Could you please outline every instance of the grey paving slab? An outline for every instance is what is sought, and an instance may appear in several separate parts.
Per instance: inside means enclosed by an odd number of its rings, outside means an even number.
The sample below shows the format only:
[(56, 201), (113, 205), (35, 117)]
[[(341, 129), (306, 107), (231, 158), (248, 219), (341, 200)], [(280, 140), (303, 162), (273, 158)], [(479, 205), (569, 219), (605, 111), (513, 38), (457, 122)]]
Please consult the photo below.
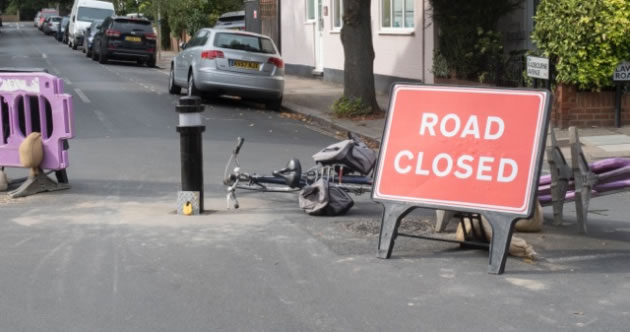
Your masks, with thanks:
[(620, 134), (616, 135), (612, 135), (594, 136), (586, 136), (579, 138), (583, 144), (600, 146), (605, 145), (611, 145), (630, 144), (630, 136)]
[(604, 145), (598, 146), (598, 147), (607, 152), (617, 152), (630, 151), (630, 144), (616, 144), (612, 145)]

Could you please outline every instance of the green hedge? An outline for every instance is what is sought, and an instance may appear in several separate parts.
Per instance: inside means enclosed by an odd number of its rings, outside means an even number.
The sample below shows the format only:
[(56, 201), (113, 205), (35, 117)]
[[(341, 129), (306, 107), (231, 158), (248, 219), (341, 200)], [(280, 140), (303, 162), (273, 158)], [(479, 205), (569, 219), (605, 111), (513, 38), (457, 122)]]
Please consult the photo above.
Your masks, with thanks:
[(537, 10), (535, 18), (536, 26), (532, 37), (537, 46), (544, 55), (550, 57), (556, 66), (556, 82), (576, 85), (582, 89), (598, 90), (604, 87), (613, 85), (612, 76), (616, 65), (623, 60), (630, 60), (630, 0), (542, 0)]

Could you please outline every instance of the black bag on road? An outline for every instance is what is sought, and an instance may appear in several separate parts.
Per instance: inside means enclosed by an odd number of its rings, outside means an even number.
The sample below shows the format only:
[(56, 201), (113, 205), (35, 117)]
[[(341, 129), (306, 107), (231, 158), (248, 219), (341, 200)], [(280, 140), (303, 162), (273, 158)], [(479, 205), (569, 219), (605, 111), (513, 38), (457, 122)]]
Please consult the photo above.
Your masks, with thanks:
[(343, 215), (352, 207), (354, 203), (351, 197), (342, 189), (334, 184), (323, 178), (321, 178), (310, 185), (304, 187), (299, 194), (299, 205), (308, 215), (319, 215), (332, 216)]

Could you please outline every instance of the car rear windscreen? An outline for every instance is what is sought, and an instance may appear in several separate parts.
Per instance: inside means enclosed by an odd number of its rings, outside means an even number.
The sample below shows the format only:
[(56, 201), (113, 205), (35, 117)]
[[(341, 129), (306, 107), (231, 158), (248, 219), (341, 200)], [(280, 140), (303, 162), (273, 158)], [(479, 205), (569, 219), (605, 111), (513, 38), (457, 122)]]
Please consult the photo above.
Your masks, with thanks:
[(108, 17), (114, 15), (114, 11), (110, 9), (93, 8), (87, 7), (79, 7), (78, 12), (78, 20), (83, 21), (103, 20)]
[(270, 39), (242, 34), (224, 33), (218, 33), (215, 38), (214, 43), (214, 47), (247, 51), (259, 53), (275, 54), (275, 49)]
[(60, 17), (53, 17), (52, 16), (51, 21), (55, 22), (59, 22), (63, 19)]
[(150, 22), (149, 21), (133, 19), (115, 19), (115, 29), (123, 33), (127, 33), (132, 31), (150, 33), (154, 33)]
[(219, 17), (218, 22), (230, 22), (239, 21), (243, 21), (245, 20), (244, 16), (236, 15), (232, 16)]

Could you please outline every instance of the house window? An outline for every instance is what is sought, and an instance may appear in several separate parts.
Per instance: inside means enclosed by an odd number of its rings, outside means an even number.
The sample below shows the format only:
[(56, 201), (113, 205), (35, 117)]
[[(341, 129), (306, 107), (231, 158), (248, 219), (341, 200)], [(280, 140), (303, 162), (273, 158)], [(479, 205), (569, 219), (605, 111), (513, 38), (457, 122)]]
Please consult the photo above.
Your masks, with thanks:
[(343, 24), (343, 0), (332, 0), (332, 25), (333, 31), (339, 31), (341, 28)]
[(315, 21), (315, 0), (306, 0), (306, 18), (307, 22), (310, 22)]
[(382, 15), (381, 22), (381, 27), (385, 29), (410, 29), (414, 28), (414, 0), (381, 0), (381, 11)]

